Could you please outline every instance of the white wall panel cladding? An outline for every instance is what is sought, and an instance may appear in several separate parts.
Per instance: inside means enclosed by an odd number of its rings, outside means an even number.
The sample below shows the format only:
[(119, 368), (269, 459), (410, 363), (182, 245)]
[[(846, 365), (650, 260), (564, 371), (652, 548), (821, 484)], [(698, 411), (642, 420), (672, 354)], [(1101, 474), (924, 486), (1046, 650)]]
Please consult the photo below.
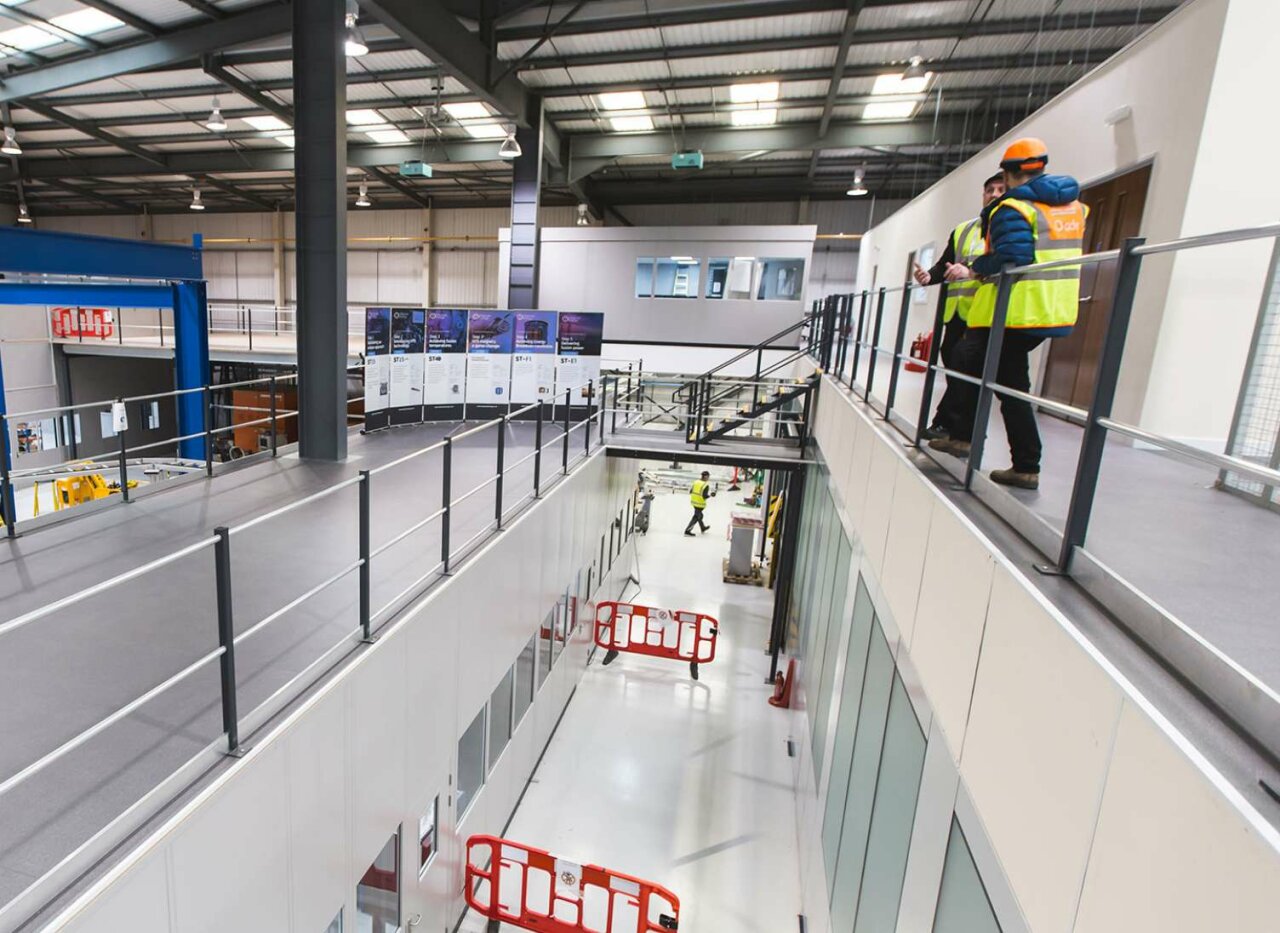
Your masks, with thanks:
[[(595, 600), (615, 598), (626, 581), (633, 543), (629, 541), (583, 609), (581, 622), (477, 794), (462, 827), (457, 826), (450, 802), (458, 739), (575, 575), (598, 561), (600, 533), (631, 497), (636, 464), (597, 455), (580, 466), (427, 597), (384, 629), (377, 641), (268, 732), (248, 738), (249, 755), (235, 763), (48, 928), (80, 931), (318, 933), (343, 909), (344, 929), (359, 930), (354, 910), (356, 884), (388, 837), (400, 828), (402, 924), (420, 913), (422, 931), (452, 930), (462, 906), (463, 833), (502, 831), (587, 663)], [(441, 800), (436, 860), (420, 879), (416, 821), (438, 794)]]
[[(939, 490), (925, 481), (896, 436), (839, 385), (824, 378), (813, 431), (823, 465), (810, 470), (811, 481), (829, 484), (840, 520), (853, 543), (850, 571), (862, 576), (917, 718), (928, 739), (896, 931), (931, 931), (954, 814), (964, 833), (990, 902), (1005, 933), (1036, 931), (1180, 931), (1273, 929), (1280, 912), (1280, 835), (1190, 744)], [(822, 846), (802, 844), (821, 837), (832, 764), (815, 776), (807, 706), (817, 700), (801, 690), (792, 716), (797, 755), (794, 768), (802, 852), (802, 889), (809, 930), (829, 930), (827, 874)], [(841, 670), (831, 703), (839, 704), (849, 670)], [(829, 729), (828, 745), (845, 725)]]

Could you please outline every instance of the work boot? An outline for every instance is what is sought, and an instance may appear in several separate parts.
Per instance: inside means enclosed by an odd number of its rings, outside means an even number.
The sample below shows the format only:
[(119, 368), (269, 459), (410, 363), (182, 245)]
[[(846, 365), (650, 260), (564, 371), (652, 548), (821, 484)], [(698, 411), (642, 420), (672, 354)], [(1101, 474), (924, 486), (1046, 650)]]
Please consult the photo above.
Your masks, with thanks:
[(602, 665), (606, 666), (618, 657), (619, 651), (615, 649), (609, 649), (602, 660)]
[(694, 537), (695, 537), (694, 533), (690, 530), (686, 530), (684, 533), (685, 536)]
[(690, 663), (690, 673), (693, 680), (697, 681), (699, 678), (698, 662), (694, 661)]
[(935, 440), (949, 439), (949, 433), (944, 427), (937, 425), (933, 425), (921, 432), (921, 437), (926, 440), (930, 441)]
[(928, 446), (932, 449), (947, 453), (961, 459), (966, 459), (969, 455), (971, 447), (970, 442), (947, 438), (929, 440)]
[(990, 477), (993, 482), (1007, 486), (1031, 490), (1038, 490), (1039, 480), (1039, 472), (1022, 472), (1011, 469), (991, 470)]

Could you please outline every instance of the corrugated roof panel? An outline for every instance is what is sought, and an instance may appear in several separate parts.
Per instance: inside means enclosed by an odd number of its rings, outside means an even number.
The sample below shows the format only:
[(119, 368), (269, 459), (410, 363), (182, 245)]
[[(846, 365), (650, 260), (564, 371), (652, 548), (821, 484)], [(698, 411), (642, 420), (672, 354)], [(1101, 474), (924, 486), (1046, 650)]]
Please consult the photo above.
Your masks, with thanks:
[[(126, 87), (143, 90), (210, 86), (221, 87), (221, 84), (198, 68), (151, 72), (137, 72), (115, 79)], [(79, 92), (83, 92), (83, 87), (72, 90)]]
[[(732, 79), (745, 75), (758, 75), (762, 78), (773, 72), (798, 69), (828, 68), (833, 65), (836, 51), (834, 47), (796, 50), (780, 52), (763, 52), (719, 55), (688, 59), (671, 60), (670, 65), (674, 75), (684, 77), (715, 76), (730, 79), (725, 83), (732, 83)], [(579, 69), (574, 69), (575, 76)]]
[(755, 17), (663, 27), (662, 34), (668, 46), (724, 45), (781, 37), (836, 37), (844, 26), (845, 14), (843, 10), (834, 10), (765, 17)]
[(779, 99), (804, 99), (825, 96), (830, 82), (823, 80), (812, 80), (810, 81), (793, 81), (780, 83)]
[[(531, 56), (531, 60), (542, 58), (650, 49), (661, 49), (661, 39), (657, 29), (644, 28), (609, 32), (560, 35), (541, 45)], [(503, 43), (504, 46), (531, 46), (533, 42)], [(514, 50), (510, 58), (518, 58), (525, 49)], [(509, 57), (500, 52), (500, 57)]]
[(877, 30), (921, 24), (935, 24), (939, 22), (962, 22), (968, 20), (979, 7), (991, 0), (929, 0), (929, 2), (916, 2), (864, 8), (859, 16), (858, 25), (859, 30)]
[(522, 72), (519, 79), (528, 87), (532, 88), (555, 87), (561, 87), (571, 84), (572, 80), (566, 69), (552, 68), (550, 69), (540, 69)]
[(237, 64), (231, 70), (246, 79), (254, 82), (284, 79), (292, 79), (293, 71), (292, 61), (281, 61), (245, 64)]
[[(217, 140), (218, 136), (200, 125), (187, 121), (170, 121), (151, 124), (120, 126), (111, 127), (111, 133), (116, 136), (123, 137), (138, 137), (168, 135), (188, 135), (208, 141)], [(233, 130), (243, 128), (233, 126)]]
[[(822, 114), (822, 107), (796, 107), (794, 108), (785, 108), (778, 110), (777, 122), (784, 123), (811, 122), (819, 120)], [(730, 120), (726, 114), (725, 121)]]
[(670, 73), (666, 63), (659, 60), (632, 63), (574, 67), (570, 69), (539, 69), (522, 73), (522, 79), (529, 87), (565, 87), (577, 84), (625, 84), (629, 82), (650, 82), (668, 77)]
[(115, 5), (155, 25), (172, 28), (179, 24), (203, 22), (208, 20), (180, 0), (113, 0)]
[(63, 128), (43, 130), (24, 130), (19, 137), (19, 143), (51, 142), (66, 141), (82, 142), (90, 137), (75, 130)]
[(563, 132), (570, 133), (588, 133), (599, 129), (593, 120), (568, 120), (557, 122), (556, 127)]
[[(954, 40), (946, 39), (881, 43), (851, 46), (848, 60), (849, 64), (862, 64), (907, 63), (913, 55), (922, 55), (926, 61), (946, 56), (954, 44)], [(887, 67), (885, 72), (893, 70)]]
[(435, 70), (435, 65), (429, 58), (414, 49), (398, 51), (372, 52), (360, 58), (347, 58), (347, 73), (402, 71), (414, 69)]

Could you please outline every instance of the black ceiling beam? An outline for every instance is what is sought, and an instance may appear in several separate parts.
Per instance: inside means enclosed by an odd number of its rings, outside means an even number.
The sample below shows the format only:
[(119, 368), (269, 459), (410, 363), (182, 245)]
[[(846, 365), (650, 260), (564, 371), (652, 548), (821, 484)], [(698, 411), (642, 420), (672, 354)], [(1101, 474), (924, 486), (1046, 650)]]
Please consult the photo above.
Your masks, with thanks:
[(229, 72), (214, 59), (206, 58), (202, 63), (202, 68), (209, 76), (214, 78), (231, 90), (256, 104), (263, 109), (292, 126), (294, 121), (293, 112), (291, 108), (262, 92), (251, 83)]
[(227, 181), (204, 174), (197, 177), (199, 183), (215, 188), (240, 199), (268, 210), (276, 210), (276, 204)]
[(82, 4), (112, 16), (130, 26), (151, 36), (158, 36), (162, 34), (162, 30), (155, 24), (107, 0), (77, 0)]
[(844, 29), (842, 31), (823, 109), (819, 122), (819, 135), (825, 135), (830, 124), (836, 100), (839, 95), (840, 84), (847, 64), (849, 49), (865, 0), (849, 0)]
[(381, 181), (386, 185), (400, 192), (416, 203), (425, 208), (430, 208), (432, 204), (430, 197), (419, 193), (411, 183), (401, 179), (396, 175), (379, 167), (372, 167), (371, 172), (372, 176)]
[(500, 67), (480, 40), (468, 30), (440, 0), (362, 0), (361, 7), (427, 57), (439, 64), (473, 93), (502, 113), (510, 114), (518, 124), (528, 126), (527, 90), (515, 74), (508, 74), (494, 81), (495, 68)]
[[(656, 14), (640, 13), (629, 13), (621, 15), (588, 16), (577, 20), (568, 28), (563, 31), (563, 35), (588, 34), (668, 26), (687, 25), (753, 18), (833, 11), (845, 9), (847, 0), (774, 0), (769, 2), (747, 4), (723, 3), (712, 6), (698, 6), (677, 10), (665, 9)], [(541, 25), (530, 22), (516, 25), (499, 26), (496, 31), (498, 42), (535, 39), (540, 35)], [(869, 0), (868, 6), (880, 6), (901, 3), (903, 0)]]
[(58, 179), (41, 179), (42, 184), (64, 191), (73, 193), (77, 196), (103, 203), (127, 212), (140, 212), (141, 208), (137, 205), (131, 202), (105, 194), (88, 187), (83, 187)]
[[(218, 56), (223, 64), (234, 67), (250, 64), (274, 63), (292, 60), (292, 47), (289, 42), (278, 45), (229, 51)], [(400, 37), (384, 37), (382, 38), (366, 38), (366, 43), (370, 53), (404, 51), (413, 47)]]
[(192, 9), (214, 20), (221, 20), (227, 17), (227, 13), (213, 6), (204, 0), (182, 0), (180, 1)]
[(51, 92), (144, 70), (178, 64), (251, 41), (291, 32), (291, 8), (286, 4), (269, 4), (241, 12), (221, 20), (176, 30), (156, 38), (109, 48), (89, 55), (59, 60), (50, 64), (11, 74), (0, 81), (0, 100), (9, 101), (40, 96)]
[[(672, 90), (723, 86), (742, 80), (812, 81), (829, 79), (831, 69), (825, 68), (785, 69), (756, 72), (749, 74), (702, 75), (635, 80), (625, 80), (539, 87), (537, 92), (544, 97), (577, 97), (617, 90)], [(1006, 55), (945, 59), (926, 63), (928, 70), (935, 74), (1031, 67), (1052, 67), (1068, 64), (1098, 63), (1119, 52), (1118, 46), (1055, 52), (1023, 52)], [(885, 72), (885, 63), (862, 63), (846, 66), (844, 77), (873, 77)]]
[[(163, 168), (168, 168), (168, 161), (164, 155), (150, 151), (126, 139), (112, 135), (100, 129), (96, 124), (74, 118), (40, 102), (24, 100), (22, 104), (25, 108), (76, 131), (127, 152), (136, 157)], [(74, 140), (63, 144), (67, 146), (74, 146)]]

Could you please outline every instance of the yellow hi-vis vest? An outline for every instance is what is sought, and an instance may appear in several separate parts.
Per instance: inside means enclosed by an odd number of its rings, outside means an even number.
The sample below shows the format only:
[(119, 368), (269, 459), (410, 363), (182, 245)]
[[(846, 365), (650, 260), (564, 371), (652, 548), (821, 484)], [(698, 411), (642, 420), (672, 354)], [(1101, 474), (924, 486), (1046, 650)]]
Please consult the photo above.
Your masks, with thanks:
[(710, 484), (702, 480), (696, 480), (691, 484), (690, 500), (693, 507), (699, 509), (705, 508), (707, 503), (706, 496), (710, 488)]
[[(975, 218), (959, 225), (952, 231), (951, 240), (956, 263), (971, 266), (974, 260), (985, 253), (985, 243), (981, 233), (981, 218)], [(958, 314), (962, 321), (967, 321), (970, 308), (980, 283), (977, 279), (967, 279), (948, 283), (944, 311), (944, 322), (949, 322)]]
[[(1035, 329), (1073, 327), (1078, 315), (1080, 266), (1064, 266), (1051, 269), (1033, 271), (1014, 278), (1005, 326), (1011, 329)], [(995, 210), (1009, 208), (1020, 212), (1030, 224), (1035, 244), (1035, 263), (1079, 257), (1083, 252), (1083, 239), (1089, 208), (1078, 201), (1063, 205), (1053, 205), (1010, 198), (999, 203)], [(970, 309), (967, 323), (969, 327), (985, 328), (992, 326), (997, 296), (997, 285), (994, 280), (980, 284)]]

